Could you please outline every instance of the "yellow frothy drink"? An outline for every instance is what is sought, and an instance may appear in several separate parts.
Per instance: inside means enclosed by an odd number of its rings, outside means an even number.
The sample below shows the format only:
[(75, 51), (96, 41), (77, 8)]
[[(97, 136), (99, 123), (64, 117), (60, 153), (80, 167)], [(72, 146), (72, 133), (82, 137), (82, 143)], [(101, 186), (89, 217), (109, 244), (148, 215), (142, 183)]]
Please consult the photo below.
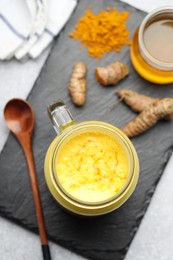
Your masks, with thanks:
[(59, 151), (56, 158), (56, 171), (59, 182), (63, 189), (72, 196), (79, 200), (87, 202), (100, 202), (111, 198), (119, 192), (125, 184), (127, 179), (129, 170), (128, 166), (129, 164), (126, 152), (123, 146), (113, 137), (104, 133), (92, 131), (90, 132), (86, 132), (80, 133), (73, 137), (65, 143)]

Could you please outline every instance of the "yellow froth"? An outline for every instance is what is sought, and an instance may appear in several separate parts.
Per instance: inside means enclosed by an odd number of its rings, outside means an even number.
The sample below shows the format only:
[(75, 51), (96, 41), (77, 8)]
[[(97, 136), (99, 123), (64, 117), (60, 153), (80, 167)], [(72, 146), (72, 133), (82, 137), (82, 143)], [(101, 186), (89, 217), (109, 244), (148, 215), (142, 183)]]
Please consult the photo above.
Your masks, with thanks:
[(106, 200), (114, 196), (124, 185), (127, 179), (128, 171), (128, 159), (124, 150), (124, 149), (118, 141), (111, 136), (100, 132), (88, 132), (84, 133), (80, 133), (68, 141), (61, 149), (56, 159), (56, 172), (57, 172), (59, 181), (64, 189), (72, 196), (80, 200), (88, 202), (98, 202)]

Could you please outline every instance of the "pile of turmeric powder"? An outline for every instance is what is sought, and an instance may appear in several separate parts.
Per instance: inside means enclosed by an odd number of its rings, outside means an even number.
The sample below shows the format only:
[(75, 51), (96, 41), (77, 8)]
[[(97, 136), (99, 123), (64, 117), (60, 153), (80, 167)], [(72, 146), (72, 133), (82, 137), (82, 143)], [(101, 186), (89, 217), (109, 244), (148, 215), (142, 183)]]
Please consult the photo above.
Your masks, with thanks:
[(102, 55), (111, 51), (115, 51), (119, 52), (123, 45), (128, 45), (131, 43), (128, 39), (129, 35), (129, 31), (126, 27), (126, 21), (129, 15), (127, 11), (120, 12), (115, 8), (107, 7), (106, 11), (102, 10), (97, 14), (95, 14), (89, 9), (85, 11), (85, 15), (79, 19), (79, 21), (75, 28), (75, 31), (68, 35), (76, 40), (80, 40), (84, 46), (88, 47), (88, 52), (90, 57), (95, 57), (99, 58), (103, 56)]

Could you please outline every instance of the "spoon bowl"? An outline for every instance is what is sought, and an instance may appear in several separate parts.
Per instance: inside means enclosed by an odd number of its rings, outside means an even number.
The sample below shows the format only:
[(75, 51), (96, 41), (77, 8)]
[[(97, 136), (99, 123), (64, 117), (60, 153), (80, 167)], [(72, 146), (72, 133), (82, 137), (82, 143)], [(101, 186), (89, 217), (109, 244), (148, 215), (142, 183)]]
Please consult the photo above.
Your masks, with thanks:
[(8, 127), (13, 133), (18, 134), (25, 133), (29, 131), (32, 131), (34, 127), (34, 114), (32, 109), (30, 105), (27, 101), (20, 99), (11, 99), (6, 105), (4, 111), (4, 116)]

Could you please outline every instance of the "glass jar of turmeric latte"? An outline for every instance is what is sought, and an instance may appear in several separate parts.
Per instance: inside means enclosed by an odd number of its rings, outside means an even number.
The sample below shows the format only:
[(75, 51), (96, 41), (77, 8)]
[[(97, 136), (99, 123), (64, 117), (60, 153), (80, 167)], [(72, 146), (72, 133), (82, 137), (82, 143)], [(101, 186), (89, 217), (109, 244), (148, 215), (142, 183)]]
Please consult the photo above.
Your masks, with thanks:
[(131, 49), (131, 59), (134, 66), (137, 72), (145, 79), (154, 83), (161, 84), (173, 83), (173, 6), (171, 7), (166, 7), (157, 9), (149, 13), (144, 19), (140, 26), (137, 30), (133, 38)]
[(66, 209), (78, 215), (95, 216), (105, 214), (114, 210), (121, 206), (131, 195), (134, 190), (137, 183), (139, 171), (139, 164), (137, 154), (134, 147), (131, 142), (125, 134), (117, 128), (109, 124), (98, 121), (87, 121), (79, 123), (75, 122), (67, 107), (61, 101), (51, 105), (48, 109), (50, 118), (58, 135), (51, 144), (47, 152), (45, 160), (45, 176), (48, 187), (55, 199)]

